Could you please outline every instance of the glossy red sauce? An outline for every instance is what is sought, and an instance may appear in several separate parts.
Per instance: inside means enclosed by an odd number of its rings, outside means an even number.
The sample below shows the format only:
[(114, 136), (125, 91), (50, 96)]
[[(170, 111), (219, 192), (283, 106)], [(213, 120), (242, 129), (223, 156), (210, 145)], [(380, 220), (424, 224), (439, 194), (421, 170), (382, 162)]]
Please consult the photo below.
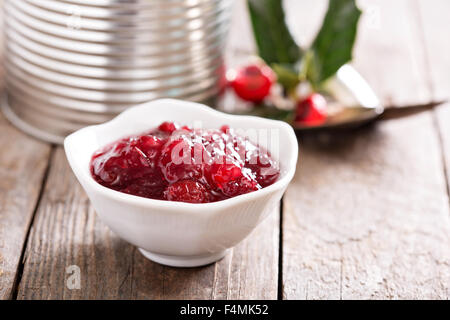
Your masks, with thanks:
[(273, 184), (278, 178), (280, 174), (278, 164), (267, 151), (237, 134), (226, 125), (220, 129), (192, 129), (188, 127), (182, 127), (175, 123), (165, 122), (155, 129), (140, 135), (124, 138), (103, 148), (95, 153), (91, 161), (91, 172), (94, 179), (103, 186), (122, 192), (137, 196), (154, 199), (195, 203), (205, 203), (218, 201), (255, 191)]

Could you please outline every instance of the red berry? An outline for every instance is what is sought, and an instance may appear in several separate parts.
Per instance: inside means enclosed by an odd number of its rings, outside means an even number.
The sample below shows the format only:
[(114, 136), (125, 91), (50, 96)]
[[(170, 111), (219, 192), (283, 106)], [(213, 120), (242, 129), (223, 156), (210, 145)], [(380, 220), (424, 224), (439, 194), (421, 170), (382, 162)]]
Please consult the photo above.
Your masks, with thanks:
[(260, 187), (256, 181), (243, 176), (240, 177), (240, 178), (236, 180), (232, 180), (226, 183), (221, 187), (221, 191), (227, 196), (229, 197), (233, 197), (237, 195), (244, 194), (260, 189)]
[(205, 187), (201, 183), (191, 180), (183, 180), (175, 183), (169, 186), (165, 192), (167, 200), (171, 201), (175, 201), (191, 203), (204, 203), (208, 201), (207, 191)]
[(231, 128), (227, 125), (223, 125), (220, 129), (220, 131), (222, 131), (224, 133), (228, 133), (228, 132), (230, 129)]
[(188, 126), (184, 125), (186, 126), (182, 126), (181, 129), (182, 130), (190, 132), (192, 132), (192, 128)]
[(212, 167), (212, 174), (211, 176), (214, 183), (220, 188), (221, 188), (227, 183), (231, 181), (235, 181), (236, 180), (242, 176), (242, 169), (239, 167), (233, 164), (213, 164)]
[(176, 124), (175, 124), (171, 122), (163, 122), (158, 128), (160, 131), (168, 133), (172, 133), (178, 129)]
[(317, 93), (313, 93), (305, 99), (300, 101), (297, 105), (296, 115), (295, 122), (299, 124), (306, 125), (317, 125), (321, 124), (325, 122), (327, 117), (327, 101), (322, 95)]
[(146, 155), (146, 157), (154, 158), (159, 152), (159, 150), (163, 144), (163, 141), (157, 137), (156, 137), (152, 135), (144, 135), (136, 139), (133, 146), (137, 148), (141, 151)]
[(189, 140), (179, 139), (167, 144), (162, 149), (160, 161), (160, 168), (165, 178), (170, 184), (181, 180), (190, 179), (200, 179), (202, 175), (202, 165), (196, 163), (194, 147), (190, 145)]
[[(264, 150), (243, 137), (238, 135), (227, 126), (223, 126), (219, 129), (192, 129), (168, 122), (161, 125), (159, 129), (154, 129), (143, 134), (124, 138), (96, 152), (91, 161), (91, 172), (95, 180), (104, 186), (115, 190), (138, 196), (154, 199), (178, 201), (198, 203), (219, 201), (257, 190), (275, 182), (279, 175), (279, 168), (269, 154), (265, 155)], [(180, 129), (188, 130), (183, 133)], [(175, 129), (174, 133), (167, 133)]]
[(239, 69), (235, 79), (231, 82), (231, 86), (232, 86), (236, 94), (241, 98), (248, 101), (255, 102), (260, 102), (269, 95), (271, 88), (275, 81), (275, 75), (273, 71), (267, 66), (263, 66), (252, 65)]

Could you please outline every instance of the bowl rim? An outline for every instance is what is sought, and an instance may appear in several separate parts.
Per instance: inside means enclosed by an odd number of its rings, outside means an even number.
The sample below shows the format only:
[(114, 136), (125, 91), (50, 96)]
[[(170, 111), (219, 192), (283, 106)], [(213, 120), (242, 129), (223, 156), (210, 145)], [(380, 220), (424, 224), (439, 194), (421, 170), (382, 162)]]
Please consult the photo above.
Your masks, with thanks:
[[(64, 139), (64, 147), (67, 159), (74, 173), (80, 182), (85, 182), (97, 192), (105, 197), (133, 205), (150, 208), (161, 208), (177, 210), (192, 209), (207, 211), (211, 209), (220, 209), (235, 205), (241, 202), (247, 202), (256, 200), (287, 187), (295, 174), (299, 151), (298, 142), (293, 128), (285, 122), (253, 116), (229, 114), (214, 109), (208, 106), (198, 103), (174, 99), (158, 99), (132, 107), (124, 111), (108, 122), (83, 128), (71, 134)], [(184, 107), (192, 109), (200, 113), (208, 113), (212, 116), (227, 119), (231, 119), (242, 118), (262, 122), (271, 123), (287, 133), (288, 141), (285, 141), (287, 147), (292, 148), (290, 159), (277, 159), (283, 165), (285, 172), (284, 176), (273, 184), (259, 190), (220, 201), (207, 203), (191, 203), (161, 200), (142, 197), (128, 194), (105, 187), (94, 180), (89, 172), (78, 166), (75, 160), (76, 156), (73, 151), (73, 147), (76, 142), (78, 136), (87, 131), (95, 131), (102, 127), (116, 126), (131, 114), (140, 112), (140, 110), (156, 106), (161, 103), (177, 105), (183, 104)]]

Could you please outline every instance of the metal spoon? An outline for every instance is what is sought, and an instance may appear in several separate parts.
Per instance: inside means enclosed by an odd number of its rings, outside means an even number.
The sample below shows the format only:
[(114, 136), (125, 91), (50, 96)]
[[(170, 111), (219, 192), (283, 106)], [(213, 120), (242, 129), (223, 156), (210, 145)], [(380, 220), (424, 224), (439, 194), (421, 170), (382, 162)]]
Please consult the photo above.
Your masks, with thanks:
[(374, 120), (379, 117), (384, 113), (385, 109), (382, 105), (376, 94), (362, 76), (350, 65), (345, 65), (338, 70), (337, 75), (326, 83), (324, 89), (333, 96), (336, 102), (329, 104), (330, 113), (325, 123), (318, 125), (305, 125), (293, 124), (294, 128), (301, 131), (337, 128), (346, 128), (355, 127)]
[(330, 105), (331, 112), (325, 123), (313, 126), (305, 126), (293, 124), (294, 129), (301, 131), (306, 131), (326, 129), (337, 129), (354, 128), (379, 119), (380, 120), (394, 119), (429, 110), (445, 102), (445, 101), (432, 102), (420, 105), (398, 106), (383, 106), (373, 90), (361, 75), (350, 65), (345, 65), (339, 69), (335, 76), (325, 84), (325, 90), (331, 94), (336, 100), (336, 106)]

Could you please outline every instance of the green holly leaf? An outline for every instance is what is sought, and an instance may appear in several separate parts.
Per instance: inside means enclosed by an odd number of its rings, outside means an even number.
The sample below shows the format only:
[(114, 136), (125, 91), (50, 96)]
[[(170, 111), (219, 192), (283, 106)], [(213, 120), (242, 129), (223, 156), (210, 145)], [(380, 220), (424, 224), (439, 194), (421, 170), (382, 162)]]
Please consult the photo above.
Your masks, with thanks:
[(309, 68), (308, 79), (315, 85), (323, 82), (335, 74), (341, 66), (352, 60), (352, 53), (357, 31), (357, 27), (361, 12), (356, 5), (355, 0), (329, 0), (329, 6), (322, 26), (312, 45), (311, 49), (314, 55), (313, 62), (314, 66)]
[(274, 63), (289, 64), (295, 64), (300, 60), (302, 53), (300, 49), (292, 37), (286, 24), (284, 11), (282, 5), (282, 0), (248, 0), (248, 4), (251, 20), (259, 55), (269, 66)]

